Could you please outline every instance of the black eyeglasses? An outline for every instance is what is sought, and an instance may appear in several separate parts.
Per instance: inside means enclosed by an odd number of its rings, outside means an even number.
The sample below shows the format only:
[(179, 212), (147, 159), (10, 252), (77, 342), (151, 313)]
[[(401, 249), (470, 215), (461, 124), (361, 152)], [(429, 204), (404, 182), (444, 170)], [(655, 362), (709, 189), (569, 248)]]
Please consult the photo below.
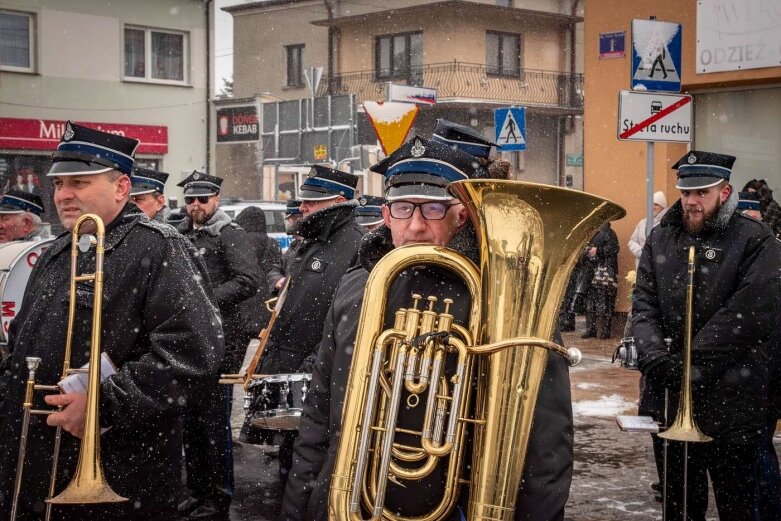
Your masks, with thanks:
[(187, 205), (194, 203), (196, 199), (200, 204), (205, 204), (209, 201), (212, 196), (208, 195), (204, 196), (185, 196), (184, 200)]
[(399, 219), (410, 219), (413, 215), (416, 208), (420, 209), (421, 216), (426, 220), (443, 220), (450, 206), (451, 207), (462, 203), (447, 203), (435, 201), (420, 203), (414, 203), (406, 201), (395, 201), (387, 203), (392, 218)]

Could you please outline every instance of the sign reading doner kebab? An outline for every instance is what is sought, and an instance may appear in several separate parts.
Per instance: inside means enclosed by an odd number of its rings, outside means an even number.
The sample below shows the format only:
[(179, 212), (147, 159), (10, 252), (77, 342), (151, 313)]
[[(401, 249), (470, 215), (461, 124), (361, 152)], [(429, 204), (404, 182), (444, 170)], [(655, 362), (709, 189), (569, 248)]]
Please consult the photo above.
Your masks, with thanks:
[(253, 105), (238, 106), (219, 108), (216, 116), (217, 130), (216, 135), (218, 143), (258, 142), (260, 135), (259, 121), (257, 108), (254, 104)]
[(692, 97), (688, 95), (677, 95), (645, 92), (621, 91), (619, 99), (618, 140), (661, 142), (692, 142)]

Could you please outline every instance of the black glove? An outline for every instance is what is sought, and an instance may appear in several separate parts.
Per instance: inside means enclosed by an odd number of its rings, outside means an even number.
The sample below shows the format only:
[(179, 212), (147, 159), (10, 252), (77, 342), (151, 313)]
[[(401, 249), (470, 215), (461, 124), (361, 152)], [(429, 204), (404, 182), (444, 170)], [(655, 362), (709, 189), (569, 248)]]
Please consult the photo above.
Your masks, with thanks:
[(662, 361), (658, 362), (646, 375), (646, 379), (655, 387), (661, 388), (662, 387), (672, 390), (677, 390), (681, 387), (682, 369), (682, 363), (680, 355), (669, 355), (664, 357)]
[(297, 373), (307, 373), (312, 374), (313, 370), (316, 359), (316, 355), (312, 354), (305, 358), (299, 367)]

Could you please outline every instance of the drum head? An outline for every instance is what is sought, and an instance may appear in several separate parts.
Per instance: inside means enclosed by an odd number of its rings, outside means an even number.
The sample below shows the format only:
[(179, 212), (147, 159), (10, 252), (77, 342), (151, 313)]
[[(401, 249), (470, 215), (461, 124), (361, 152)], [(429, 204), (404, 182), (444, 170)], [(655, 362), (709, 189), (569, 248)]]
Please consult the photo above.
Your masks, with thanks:
[(2, 327), (0, 331), (0, 342), (7, 343), (7, 332), (11, 321), (19, 312), (27, 283), (33, 268), (41, 254), (47, 249), (54, 239), (38, 241), (10, 242), (0, 245), (0, 296), (2, 308)]

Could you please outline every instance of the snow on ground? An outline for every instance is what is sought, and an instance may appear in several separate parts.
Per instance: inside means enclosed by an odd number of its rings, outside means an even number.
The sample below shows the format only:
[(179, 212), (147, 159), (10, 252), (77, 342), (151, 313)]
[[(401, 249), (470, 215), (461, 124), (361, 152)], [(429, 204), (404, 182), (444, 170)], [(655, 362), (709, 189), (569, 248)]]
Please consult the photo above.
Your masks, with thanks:
[(635, 403), (625, 400), (620, 394), (614, 394), (607, 396), (603, 396), (596, 400), (584, 400), (573, 403), (573, 412), (575, 416), (585, 416), (606, 417), (611, 418), (635, 407)]

